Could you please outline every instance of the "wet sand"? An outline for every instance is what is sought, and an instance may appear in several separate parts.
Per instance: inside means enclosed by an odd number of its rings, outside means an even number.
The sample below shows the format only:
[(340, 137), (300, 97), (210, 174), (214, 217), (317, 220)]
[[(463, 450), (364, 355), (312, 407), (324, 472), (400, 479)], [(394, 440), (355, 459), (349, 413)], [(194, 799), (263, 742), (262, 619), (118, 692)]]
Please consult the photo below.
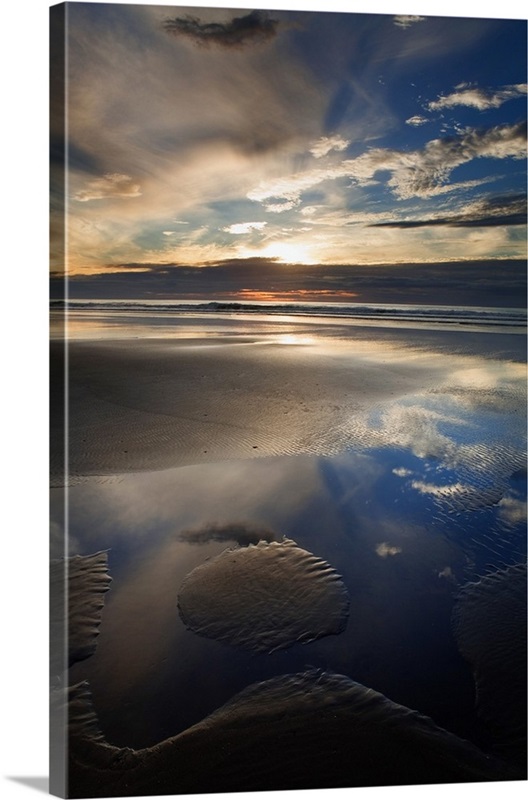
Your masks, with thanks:
[(198, 634), (257, 652), (270, 652), (289, 647), (300, 642), (311, 642), (324, 636), (341, 633), (346, 626), (349, 602), (348, 593), (340, 577), (327, 562), (300, 548), (289, 538), (280, 542), (261, 542), (242, 548), (229, 548), (212, 560), (208, 560), (188, 574), (181, 586), (178, 603), (180, 615), (187, 627)]
[[(70, 482), (79, 477), (151, 470), (237, 458), (300, 454), (333, 455), (349, 447), (364, 445), (364, 426), (355, 424), (359, 417), (383, 401), (437, 388), (446, 378), (446, 352), (460, 360), (460, 368), (470, 367), (476, 348), (486, 353), (487, 335), (421, 331), (377, 332), (373, 341), (372, 331), (355, 329), (348, 339), (327, 340), (306, 335), (319, 329), (302, 324), (301, 334), (279, 337), (277, 341), (248, 337), (235, 343), (221, 339), (130, 339), (69, 342), (68, 352), (69, 372), (69, 413), (68, 450)], [(51, 346), (52, 384), (51, 472), (53, 485), (63, 485), (61, 360), (64, 346), (56, 341)], [(523, 350), (523, 336), (496, 336), (494, 347)]]
[(526, 764), (527, 652), (526, 629), (527, 601), (527, 584), (526, 563), (515, 565), (486, 575), (478, 581), (469, 583), (464, 587), (457, 599), (453, 614), (454, 629), (460, 651), (464, 657), (471, 665), (476, 685), (476, 702), (477, 712), (485, 721), (495, 738), (494, 753), (501, 757), (507, 757), (514, 760), (522, 770)]
[[(520, 780), (522, 772), (436, 725), (430, 718), (392, 701), (380, 693), (333, 671), (312, 668), (296, 674), (285, 674), (247, 686), (216, 711), (183, 732), (144, 749), (120, 748), (107, 739), (100, 726), (88, 683), (83, 682), (52, 693), (52, 709), (59, 714), (67, 708), (69, 791), (71, 797), (169, 794), (195, 792), (246, 791), (353, 786), (367, 786)], [(93, 578), (108, 580), (104, 553), (71, 561), (70, 579), (78, 607), (75, 626), (82, 632), (92, 624)]]
[(506, 765), (491, 758), (469, 743), (436, 726), (431, 719), (393, 702), (381, 694), (338, 674), (312, 669), (302, 673), (284, 675), (248, 687), (207, 718), (179, 735), (142, 750), (116, 747), (107, 742), (98, 725), (87, 684), (79, 684), (69, 691), (71, 797), (175, 794), (241, 791), (250, 791), (495, 781), (516, 779), (518, 775)]
[[(133, 338), (129, 328), (113, 338), (75, 338), (69, 342), (68, 450), (70, 479), (70, 553), (108, 550), (112, 580), (98, 637), (100, 615), (80, 620), (82, 660), (69, 670), (69, 684), (89, 681), (97, 720), (84, 687), (73, 691), (70, 706), (72, 795), (98, 794), (102, 774), (105, 794), (150, 793), (515, 779), (525, 775), (509, 752), (505, 763), (494, 762), (484, 724), (474, 715), (472, 670), (458, 652), (450, 626), (456, 585), (487, 563), (517, 560), (518, 519), (523, 512), (525, 337), (501, 333), (366, 328), (274, 321), (247, 324), (235, 319), (232, 330), (181, 325), (180, 336)], [(279, 552), (284, 535), (294, 539), (309, 559), (287, 570), (286, 583), (301, 601), (291, 610), (289, 593), (273, 585), (274, 571), (244, 568), (253, 551)], [(56, 487), (62, 486), (60, 379), (53, 382), (52, 474)], [(231, 588), (232, 553), (238, 554), (249, 593), (241, 607)], [(264, 620), (268, 611), (276, 641), (255, 647), (253, 619)], [(306, 628), (307, 589), (319, 598), (314, 626)], [(60, 378), (62, 344), (52, 343), (52, 368)], [(327, 587), (327, 569), (337, 570), (344, 584)], [(216, 760), (228, 735), (231, 753)], [(53, 497), (60, 508), (65, 490), (56, 488)], [(215, 570), (216, 591), (210, 592), (210, 570)], [(381, 749), (395, 758), (370, 758)], [(194, 593), (180, 618), (189, 586)], [(410, 708), (429, 715), (443, 731)], [(307, 663), (319, 669), (305, 673)]]

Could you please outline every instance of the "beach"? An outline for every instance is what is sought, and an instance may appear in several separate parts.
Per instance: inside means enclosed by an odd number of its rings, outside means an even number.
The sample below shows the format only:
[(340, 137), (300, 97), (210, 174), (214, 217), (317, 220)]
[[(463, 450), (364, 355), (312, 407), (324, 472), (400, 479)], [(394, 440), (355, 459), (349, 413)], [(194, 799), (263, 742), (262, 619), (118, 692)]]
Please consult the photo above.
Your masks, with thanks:
[[(67, 349), (68, 393), (68, 476), (62, 472), (59, 414), (55, 451), (52, 445), (52, 543), (60, 556), (64, 534), (63, 509), (68, 502), (67, 552), (70, 557), (107, 551), (111, 585), (105, 595), (96, 652), (69, 669), (70, 686), (86, 680), (102, 737), (115, 748), (132, 748), (146, 767), (136, 789), (154, 792), (151, 771), (167, 751), (179, 759), (205, 726), (204, 747), (217, 740), (209, 716), (259, 682), (278, 679), (279, 703), (297, 708), (293, 684), (280, 676), (303, 675), (306, 665), (324, 671), (323, 685), (334, 686), (334, 673), (381, 693), (380, 709), (389, 701), (424, 714), (449, 733), (448, 752), (464, 738), (480, 752), (501, 755), (498, 768), (480, 770), (478, 754), (467, 752), (469, 773), (444, 772), (461, 780), (520, 778), (518, 737), (505, 749), (476, 711), (473, 671), (453, 633), (452, 613), (460, 588), (490, 572), (525, 561), (526, 474), (525, 469), (525, 337), (512, 325), (462, 327), (414, 319), (377, 326), (332, 319), (206, 314), (148, 316), (111, 310), (73, 316)], [(298, 767), (316, 756), (310, 736), (293, 774), (284, 755), (268, 782), (254, 784), (228, 761), (221, 767), (224, 790), (315, 786), (318, 772)], [(210, 782), (189, 776), (163, 778), (163, 791), (210, 791)], [(338, 740), (346, 748), (349, 697), (362, 703), (343, 683)], [(423, 773), (391, 768), (384, 779), (387, 783), (424, 781)], [(290, 594), (279, 591), (272, 580), (283, 552), (293, 555), (284, 568)], [(250, 644), (260, 630), (257, 621), (270, 618), (277, 634), (258, 633), (263, 644)], [(310, 590), (319, 611), (308, 624), (303, 599)], [(65, 342), (52, 340), (52, 362), (60, 368)], [(356, 785), (375, 785), (377, 772), (356, 772)], [(239, 600), (228, 591), (239, 580), (252, 589)], [(245, 759), (260, 747), (257, 733), (244, 744)], [(337, 772), (335, 785), (355, 785), (350, 771)], [(248, 550), (239, 575), (229, 554)], [(289, 736), (276, 714), (272, 737)], [(81, 786), (93, 786), (84, 766), (76, 778)], [(92, 769), (103, 768), (96, 747)], [(329, 781), (322, 753), (321, 781)], [(123, 788), (115, 773), (115, 793)], [(321, 732), (330, 730), (323, 714)]]

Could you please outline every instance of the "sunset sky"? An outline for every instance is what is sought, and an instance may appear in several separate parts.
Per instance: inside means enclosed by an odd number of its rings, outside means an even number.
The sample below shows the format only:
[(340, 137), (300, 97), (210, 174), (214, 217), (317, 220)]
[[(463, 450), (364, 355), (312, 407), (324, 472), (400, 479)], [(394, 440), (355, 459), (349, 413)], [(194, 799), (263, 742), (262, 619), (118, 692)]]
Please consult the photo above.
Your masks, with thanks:
[[(526, 252), (526, 27), (525, 21), (382, 15), (74, 3), (68, 5), (67, 269), (82, 296), (165, 295), (344, 299), (358, 297), (369, 275), (420, 276), (442, 287), (441, 273), (463, 285), (462, 262), (472, 283), (501, 269), (514, 294)], [(61, 153), (60, 125), (54, 129), (55, 156)]]

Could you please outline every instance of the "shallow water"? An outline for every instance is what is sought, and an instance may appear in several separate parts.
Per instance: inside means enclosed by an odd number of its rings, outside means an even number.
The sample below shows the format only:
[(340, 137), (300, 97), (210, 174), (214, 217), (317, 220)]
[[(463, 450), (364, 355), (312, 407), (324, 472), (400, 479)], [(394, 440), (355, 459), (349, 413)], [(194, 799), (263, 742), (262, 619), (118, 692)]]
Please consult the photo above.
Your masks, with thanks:
[[(52, 490), (52, 519), (59, 554), (62, 540), (61, 511), (65, 490), (69, 496), (69, 554), (107, 550), (112, 585), (107, 593), (96, 655), (71, 669), (71, 682), (88, 678), (101, 725), (109, 742), (123, 746), (146, 747), (194, 725), (251, 683), (313, 667), (344, 674), (402, 704), (431, 716), (437, 723), (486, 747), (490, 738), (474, 711), (474, 686), (471, 670), (458, 651), (450, 620), (455, 596), (466, 581), (526, 558), (525, 377), (523, 336), (483, 333), (459, 334), (425, 330), (420, 333), (334, 329), (335, 336), (328, 335), (328, 326), (267, 320), (256, 336), (255, 323), (222, 320), (221, 342), (215, 325), (209, 338), (207, 325), (197, 337), (196, 322), (179, 321), (180, 342), (200, 352), (208, 344), (222, 344), (217, 356), (243, 343), (245, 363), (273, 343), (295, 365), (301, 352), (305, 377), (313, 364), (312, 382), (332, 386), (336, 372), (353, 368), (357, 387), (352, 401), (336, 400), (334, 409), (316, 407), (324, 389), (306, 395), (307, 382), (291, 380), (288, 390), (297, 403), (308, 405), (306, 432), (318, 434), (312, 442), (288, 454), (228, 458), (152, 470), (101, 470), (102, 474), (78, 475), (74, 486)], [(185, 627), (178, 610), (178, 594), (187, 575), (228, 548), (253, 542), (256, 531), (269, 541), (287, 537), (340, 573), (349, 597), (348, 620), (344, 631), (282, 651), (255, 653), (193, 633)], [(374, 373), (383, 390), (359, 403), (362, 378)], [(282, 437), (263, 412), (269, 436)], [(270, 387), (270, 404), (282, 390)], [(131, 389), (130, 403), (137, 409), (137, 397)], [(266, 598), (255, 598), (255, 614)], [(158, 397), (162, 415), (166, 398)]]

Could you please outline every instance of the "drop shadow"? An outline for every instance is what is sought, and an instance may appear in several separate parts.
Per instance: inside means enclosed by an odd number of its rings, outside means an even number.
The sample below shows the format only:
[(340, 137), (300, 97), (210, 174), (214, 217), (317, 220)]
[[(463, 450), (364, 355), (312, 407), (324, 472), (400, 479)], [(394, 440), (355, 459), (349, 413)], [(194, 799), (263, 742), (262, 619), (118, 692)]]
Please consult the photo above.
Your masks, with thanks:
[(4, 776), (9, 780), (19, 783), (37, 791), (49, 794), (49, 780), (48, 776)]

